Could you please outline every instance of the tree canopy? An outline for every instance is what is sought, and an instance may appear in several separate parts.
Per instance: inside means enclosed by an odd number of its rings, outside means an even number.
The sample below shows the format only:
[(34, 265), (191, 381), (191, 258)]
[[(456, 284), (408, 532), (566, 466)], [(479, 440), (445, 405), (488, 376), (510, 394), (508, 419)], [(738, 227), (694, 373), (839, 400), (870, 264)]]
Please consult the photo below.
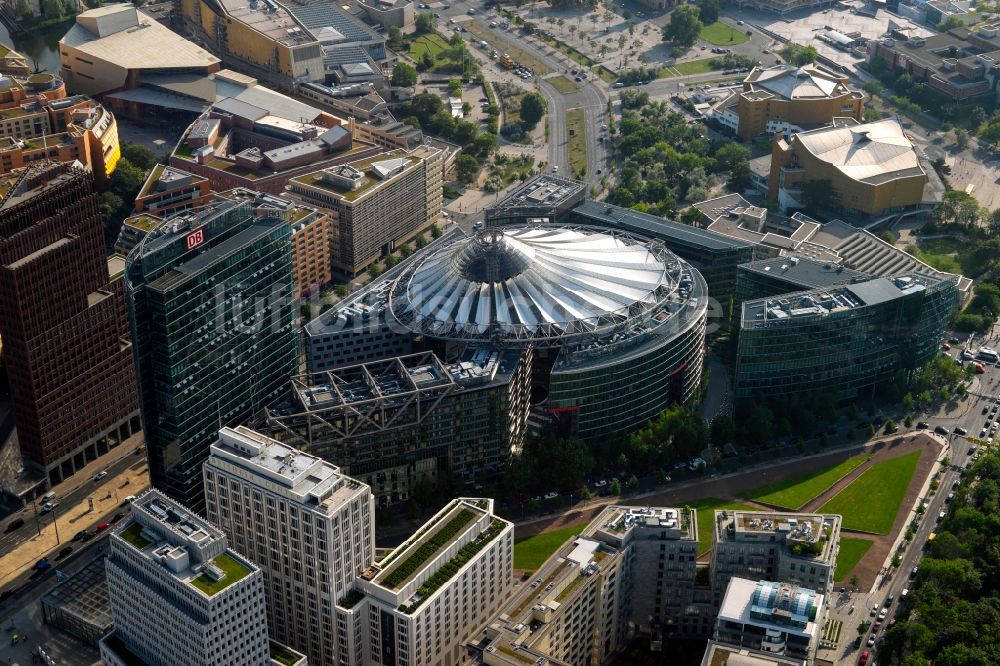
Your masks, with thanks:
[(789, 43), (778, 52), (789, 64), (797, 67), (816, 62), (819, 54), (815, 46), (809, 45), (805, 46), (793, 43)]
[(879, 664), (907, 666), (930, 663), (949, 666), (968, 666), (1000, 663), (1000, 633), (994, 630), (1000, 623), (1000, 483), (1000, 454), (990, 451), (974, 466), (971, 474), (967, 475), (950, 505), (950, 514), (941, 522), (935, 541), (930, 542), (928, 553), (921, 561), (909, 594), (902, 605), (901, 620), (885, 634), (886, 639), (878, 655)]
[(522, 98), (520, 106), (520, 118), (528, 130), (532, 128), (539, 122), (546, 112), (546, 100), (542, 95), (536, 92), (529, 92)]
[(698, 2), (699, 12), (699, 20), (705, 25), (710, 25), (718, 21), (719, 17), (719, 11), (720, 5), (719, 0), (701, 0)]
[(678, 46), (689, 47), (695, 44), (703, 27), (703, 23), (700, 19), (700, 8), (695, 5), (681, 5), (671, 12), (669, 23), (662, 29), (662, 37), (664, 41), (669, 41)]
[(391, 85), (401, 87), (410, 87), (416, 84), (417, 80), (417, 73), (414, 67), (404, 62), (399, 62), (393, 68), (391, 80)]

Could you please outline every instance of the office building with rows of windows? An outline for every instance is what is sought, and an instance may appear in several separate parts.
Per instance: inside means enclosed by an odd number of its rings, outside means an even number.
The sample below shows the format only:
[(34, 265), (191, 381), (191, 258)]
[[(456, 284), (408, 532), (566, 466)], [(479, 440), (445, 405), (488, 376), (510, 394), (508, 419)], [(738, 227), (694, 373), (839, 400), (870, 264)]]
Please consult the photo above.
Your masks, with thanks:
[(306, 654), (313, 664), (350, 664), (341, 645), (334, 607), (352, 586), (356, 578), (374, 562), (374, 498), (369, 487), (342, 474), (337, 467), (241, 426), (221, 429), (204, 469), (207, 518), (224, 531), (233, 547), (246, 555), (264, 571), (269, 636)]
[(220, 426), (240, 424), (279, 396), (297, 367), (297, 342), (294, 321), (291, 233), (288, 221), (279, 215), (256, 216), (250, 202), (223, 201), (198, 213), (171, 219), (146, 236), (128, 255), (126, 277), (129, 309), (140, 390), (141, 408), (153, 485), (197, 511), (203, 506), (201, 467)]
[(111, 531), (107, 569), (108, 595), (115, 627), (99, 644), (104, 666), (131, 666), (138, 663), (157, 666), (273, 666), (272, 653), (286, 658), (279, 663), (305, 666), (306, 658), (268, 640), (263, 574), (257, 566), (228, 547), (225, 535), (217, 528), (155, 490), (149, 490), (132, 503), (130, 516)]

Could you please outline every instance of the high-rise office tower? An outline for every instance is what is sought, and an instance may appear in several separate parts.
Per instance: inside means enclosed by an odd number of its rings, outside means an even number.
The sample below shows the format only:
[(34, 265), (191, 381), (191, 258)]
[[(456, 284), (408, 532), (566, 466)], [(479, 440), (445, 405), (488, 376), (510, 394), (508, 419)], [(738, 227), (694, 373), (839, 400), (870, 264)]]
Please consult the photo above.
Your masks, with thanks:
[(204, 468), (207, 518), (225, 532), (233, 546), (245, 554), (265, 572), (270, 636), (308, 655), (311, 663), (332, 666), (343, 663), (338, 660), (336, 605), (352, 586), (356, 577), (374, 562), (374, 497), (368, 486), (341, 474), (337, 467), (241, 426), (234, 429), (223, 428)]
[(104, 242), (104, 226), (90, 172), (68, 165), (44, 164), (6, 176), (0, 204), (0, 326), (20, 447), (27, 464), (46, 474), (50, 485), (57, 484), (103, 454), (139, 429), (137, 394), (120, 271), (112, 277)]
[(220, 427), (237, 424), (277, 398), (297, 368), (297, 342), (294, 322), (291, 232), (288, 222), (277, 216), (256, 217), (250, 202), (225, 201), (199, 212), (170, 219), (143, 239), (128, 255), (126, 271), (127, 295), (140, 390), (140, 400), (153, 484), (192, 510), (201, 511), (204, 506), (201, 468)]

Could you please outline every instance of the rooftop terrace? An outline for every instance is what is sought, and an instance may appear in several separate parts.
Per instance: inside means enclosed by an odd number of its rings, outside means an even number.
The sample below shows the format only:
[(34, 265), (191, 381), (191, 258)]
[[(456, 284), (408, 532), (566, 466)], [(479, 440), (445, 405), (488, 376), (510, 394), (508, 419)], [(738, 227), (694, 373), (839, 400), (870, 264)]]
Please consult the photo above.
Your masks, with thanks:
[(116, 537), (140, 553), (145, 558), (162, 566), (163, 570), (179, 582), (190, 586), (206, 596), (211, 597), (251, 574), (254, 566), (226, 548), (225, 536), (221, 531), (156, 491), (148, 491), (131, 503), (132, 516), (112, 533)]

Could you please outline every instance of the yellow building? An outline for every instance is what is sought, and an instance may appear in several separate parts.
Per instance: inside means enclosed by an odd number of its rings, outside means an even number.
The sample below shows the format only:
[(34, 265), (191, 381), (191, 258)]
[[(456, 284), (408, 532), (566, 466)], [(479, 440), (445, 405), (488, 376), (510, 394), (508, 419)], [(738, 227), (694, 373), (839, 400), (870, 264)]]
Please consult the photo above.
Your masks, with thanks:
[(78, 161), (82, 164), (93, 169), (96, 183), (101, 187), (114, 170), (120, 156), (119, 142), (115, 117), (99, 103), (83, 95), (67, 96), (65, 83), (59, 78), (44, 72), (25, 77), (7, 76), (0, 78), (0, 174), (24, 167), (41, 160), (64, 162)]
[(220, 55), (227, 65), (248, 73), (281, 89), (290, 89), (295, 80), (323, 81), (325, 77), (322, 46), (312, 33), (286, 9), (272, 0), (179, 0), (180, 15), (186, 24), (208, 43), (210, 48)]
[(850, 119), (838, 119), (833, 125), (816, 130), (794, 134), (789, 141), (781, 137), (773, 143), (768, 197), (784, 210), (804, 206), (804, 185), (811, 181), (828, 181), (830, 194), (829, 207), (848, 215), (873, 216), (921, 205), (925, 185), (928, 179), (914, 148), (897, 119), (893, 118), (862, 124)]
[(815, 64), (797, 68), (781, 64), (767, 68), (754, 68), (743, 82), (742, 87), (713, 110), (713, 116), (732, 131), (742, 140), (749, 140), (759, 135), (799, 131), (826, 124), (836, 117), (850, 117), (860, 121), (863, 117), (865, 93), (848, 88), (848, 79)]

